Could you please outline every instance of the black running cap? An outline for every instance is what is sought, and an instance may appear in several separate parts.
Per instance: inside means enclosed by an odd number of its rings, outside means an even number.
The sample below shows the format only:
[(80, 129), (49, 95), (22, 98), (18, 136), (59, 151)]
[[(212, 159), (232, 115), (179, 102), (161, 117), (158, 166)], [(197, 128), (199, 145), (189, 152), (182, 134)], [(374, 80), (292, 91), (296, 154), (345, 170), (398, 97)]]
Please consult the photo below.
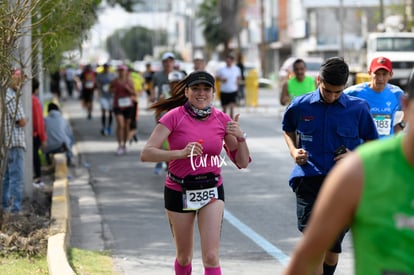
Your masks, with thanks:
[(187, 86), (191, 86), (202, 83), (206, 84), (212, 87), (216, 86), (215, 85), (215, 80), (213, 76), (209, 73), (205, 71), (195, 71), (188, 75), (187, 79), (186, 80)]

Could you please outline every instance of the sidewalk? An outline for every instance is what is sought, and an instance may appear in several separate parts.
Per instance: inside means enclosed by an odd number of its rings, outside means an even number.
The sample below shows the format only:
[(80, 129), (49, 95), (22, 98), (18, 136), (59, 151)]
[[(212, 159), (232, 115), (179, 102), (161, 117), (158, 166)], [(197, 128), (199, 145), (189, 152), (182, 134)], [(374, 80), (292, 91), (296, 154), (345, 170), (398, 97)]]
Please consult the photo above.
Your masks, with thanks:
[[(71, 219), (70, 224), (71, 228), (69, 246), (96, 251), (105, 251), (104, 230), (102, 220), (93, 189), (93, 180), (89, 165), (77, 146), (75, 149), (77, 155), (75, 168), (71, 168), (69, 172), (69, 191)], [(63, 101), (62, 105), (64, 113), (68, 115), (67, 119), (71, 122), (75, 138), (75, 144), (81, 138), (79, 134), (80, 129), (73, 127), (73, 121), (80, 118), (85, 120), (84, 125), (86, 123), (95, 125), (99, 119), (95, 111), (93, 120), (86, 122), (86, 112), (84, 117), (81, 116), (84, 112), (81, 107), (81, 101), (74, 99)], [(98, 139), (99, 131), (93, 132), (94, 127), (85, 127), (82, 131), (82, 136), (95, 135)], [(95, 103), (95, 110), (99, 110), (99, 105)]]
[[(55, 168), (55, 180), (53, 184), (53, 190), (51, 216), (54, 222), (50, 230), (54, 235), (50, 236), (48, 240), (48, 248), (47, 257), (50, 275), (71, 275), (75, 274), (68, 262), (67, 255), (66, 256), (68, 247), (74, 247), (96, 251), (103, 251), (105, 248), (104, 244), (102, 222), (95, 196), (91, 184), (91, 180), (89, 168), (82, 160), (82, 155), (77, 150), (76, 141), (79, 137), (76, 129), (72, 127), (75, 135), (75, 145), (73, 149), (75, 157), (74, 163), (76, 167), (66, 167), (66, 162), (58, 157), (65, 158), (63, 154), (57, 155), (58, 162)], [(71, 122), (81, 112), (80, 101), (72, 99), (61, 103), (64, 116)]]

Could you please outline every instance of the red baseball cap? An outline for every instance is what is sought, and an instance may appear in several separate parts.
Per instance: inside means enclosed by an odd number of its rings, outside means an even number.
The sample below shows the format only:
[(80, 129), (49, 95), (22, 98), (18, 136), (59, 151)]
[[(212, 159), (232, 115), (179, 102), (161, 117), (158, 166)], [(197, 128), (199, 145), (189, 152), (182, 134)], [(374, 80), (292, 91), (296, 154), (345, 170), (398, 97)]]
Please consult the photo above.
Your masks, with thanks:
[(392, 63), (388, 58), (382, 57), (375, 57), (371, 62), (369, 69), (370, 72), (375, 72), (380, 69), (384, 69), (388, 71), (388, 72), (392, 72)]
[(11, 72), (12, 72), (12, 76), (19, 77), (22, 75), (22, 71), (19, 69), (12, 69)]

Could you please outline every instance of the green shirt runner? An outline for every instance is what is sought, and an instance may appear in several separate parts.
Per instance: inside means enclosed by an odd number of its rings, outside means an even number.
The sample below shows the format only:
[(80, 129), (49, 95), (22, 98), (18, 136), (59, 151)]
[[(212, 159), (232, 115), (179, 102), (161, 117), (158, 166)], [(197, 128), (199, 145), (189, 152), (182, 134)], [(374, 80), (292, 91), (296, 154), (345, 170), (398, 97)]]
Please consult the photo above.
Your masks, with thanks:
[[(352, 232), (355, 251), (355, 265), (356, 275), (375, 274), (380, 275), (384, 274), (393, 275), (414, 275), (414, 170), (403, 154), (402, 147), (402, 135), (399, 136), (385, 140), (381, 143), (369, 143), (357, 149), (362, 159), (364, 175), (364, 185), (352, 228)], [(387, 170), (382, 168), (388, 166)]]
[(298, 96), (314, 91), (316, 88), (315, 79), (311, 76), (305, 76), (305, 78), (301, 82), (295, 77), (292, 78), (288, 80), (287, 86), (288, 93), (291, 99)]

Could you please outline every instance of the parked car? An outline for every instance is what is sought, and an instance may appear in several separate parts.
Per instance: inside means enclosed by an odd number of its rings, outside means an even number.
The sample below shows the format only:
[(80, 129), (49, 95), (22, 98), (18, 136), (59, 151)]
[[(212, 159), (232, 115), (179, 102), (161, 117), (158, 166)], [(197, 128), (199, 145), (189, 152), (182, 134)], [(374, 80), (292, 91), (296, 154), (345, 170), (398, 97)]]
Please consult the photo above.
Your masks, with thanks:
[(293, 64), (296, 59), (300, 58), (304, 60), (305, 62), (307, 67), (306, 74), (312, 76), (316, 78), (318, 76), (320, 67), (323, 62), (323, 58), (319, 57), (289, 57), (289, 58), (285, 60), (280, 68), (278, 76), (279, 78), (279, 85), (293, 74)]

